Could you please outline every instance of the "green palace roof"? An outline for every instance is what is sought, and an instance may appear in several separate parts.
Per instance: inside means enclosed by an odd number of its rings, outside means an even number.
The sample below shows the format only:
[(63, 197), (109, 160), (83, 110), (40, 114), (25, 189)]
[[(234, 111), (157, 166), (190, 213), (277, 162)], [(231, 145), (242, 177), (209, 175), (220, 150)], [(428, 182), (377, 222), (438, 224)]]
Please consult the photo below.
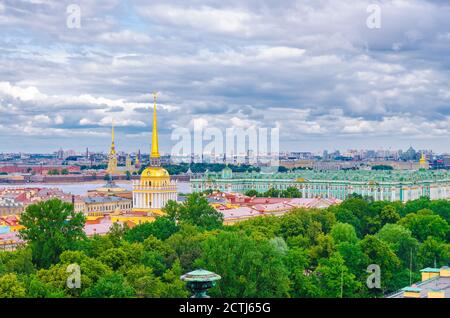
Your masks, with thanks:
[[(388, 182), (408, 183), (421, 182), (450, 181), (450, 172), (442, 170), (398, 170), (384, 171), (362, 170), (320, 171), (316, 170), (304, 170), (293, 172), (268, 174), (264, 174), (256, 172), (234, 173), (231, 179), (241, 180), (246, 179), (251, 179), (292, 180), (302, 178), (307, 181), (314, 180), (318, 181), (323, 180), (330, 180), (341, 181), (341, 180), (357, 182), (373, 182), (377, 183)], [(222, 172), (208, 172), (208, 179), (222, 179)]]

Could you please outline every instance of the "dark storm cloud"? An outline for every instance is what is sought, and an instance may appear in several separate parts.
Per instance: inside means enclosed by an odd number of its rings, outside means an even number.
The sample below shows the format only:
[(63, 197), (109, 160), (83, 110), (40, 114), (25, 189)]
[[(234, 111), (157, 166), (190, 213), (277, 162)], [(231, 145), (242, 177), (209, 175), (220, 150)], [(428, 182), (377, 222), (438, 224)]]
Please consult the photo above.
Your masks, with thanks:
[[(141, 0), (119, 1), (77, 1), (81, 9), (81, 29), (71, 29), (66, 26), (66, 7), (74, 1), (28, 0), (5, 0), (0, 8), (0, 115), (8, 117), (8, 121), (0, 120), (0, 132), (4, 135), (14, 130), (16, 134), (37, 140), (50, 135), (62, 138), (77, 136), (78, 148), (107, 141), (111, 120), (116, 121), (121, 134), (131, 137), (126, 145), (134, 149), (144, 142), (148, 143), (151, 115), (152, 91), (160, 91), (159, 97), (162, 138), (167, 142), (170, 132), (177, 127), (191, 127), (195, 118), (202, 118), (215, 127), (224, 128), (234, 125), (264, 127), (279, 127), (282, 141), (314, 140), (316, 150), (334, 138), (343, 144), (360, 137), (367, 138), (367, 148), (389, 135), (389, 147), (403, 147), (406, 140), (424, 139), (443, 140), (438, 150), (448, 150), (450, 130), (450, 89), (450, 59), (450, 7), (446, 1), (377, 1), (381, 9), (381, 29), (370, 29), (366, 26), (367, 8), (373, 1), (331, 0), (277, 1), (273, 0), (223, 1), (147, 1)], [(300, 149), (305, 143), (288, 146)]]

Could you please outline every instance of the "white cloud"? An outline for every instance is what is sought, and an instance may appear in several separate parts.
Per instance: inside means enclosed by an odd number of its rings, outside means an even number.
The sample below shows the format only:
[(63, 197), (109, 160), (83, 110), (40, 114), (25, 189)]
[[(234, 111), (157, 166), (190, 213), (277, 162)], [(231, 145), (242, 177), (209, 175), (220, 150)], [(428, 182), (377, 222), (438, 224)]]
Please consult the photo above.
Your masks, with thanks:
[(99, 41), (108, 43), (121, 45), (128, 44), (137, 44), (142, 45), (147, 44), (151, 42), (151, 38), (147, 35), (143, 33), (139, 33), (128, 30), (123, 30), (116, 32), (106, 32), (99, 35), (98, 38)]
[(182, 7), (170, 5), (156, 5), (141, 7), (139, 13), (153, 19), (179, 26), (189, 26), (203, 31), (225, 33), (231, 33), (249, 35), (252, 33), (253, 24), (258, 17), (246, 11), (235, 9), (218, 9), (206, 6), (201, 6), (197, 8), (187, 7)]

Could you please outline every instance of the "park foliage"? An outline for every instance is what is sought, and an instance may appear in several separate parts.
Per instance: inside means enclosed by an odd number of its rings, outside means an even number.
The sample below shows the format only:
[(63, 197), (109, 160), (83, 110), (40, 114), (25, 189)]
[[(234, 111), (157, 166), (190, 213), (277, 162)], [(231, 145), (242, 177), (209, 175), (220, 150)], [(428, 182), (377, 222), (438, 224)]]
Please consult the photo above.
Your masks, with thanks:
[[(26, 228), (19, 234), (29, 244), (14, 251), (0, 251), (0, 297), (188, 297), (190, 293), (179, 276), (200, 267), (219, 274), (222, 278), (209, 294), (214, 297), (379, 297), (409, 285), (410, 277), (414, 281), (420, 280), (419, 269), (430, 267), (448, 265), (450, 249), (449, 238), (450, 202), (443, 200), (431, 201), (426, 198), (408, 202), (373, 202), (358, 196), (352, 196), (339, 205), (319, 210), (296, 209), (280, 217), (258, 217), (229, 226), (222, 225), (222, 215), (209, 206), (202, 194), (191, 194), (184, 203), (170, 202), (165, 209), (166, 215), (151, 223), (144, 223), (131, 228), (115, 224), (107, 235), (87, 237), (83, 233), (84, 215), (73, 212), (73, 206), (55, 199), (30, 205), (22, 215), (21, 222)], [(368, 264), (378, 264), (381, 269), (381, 289), (368, 289), (366, 285)], [(67, 266), (76, 263), (81, 268), (81, 287), (72, 289), (67, 286)]]

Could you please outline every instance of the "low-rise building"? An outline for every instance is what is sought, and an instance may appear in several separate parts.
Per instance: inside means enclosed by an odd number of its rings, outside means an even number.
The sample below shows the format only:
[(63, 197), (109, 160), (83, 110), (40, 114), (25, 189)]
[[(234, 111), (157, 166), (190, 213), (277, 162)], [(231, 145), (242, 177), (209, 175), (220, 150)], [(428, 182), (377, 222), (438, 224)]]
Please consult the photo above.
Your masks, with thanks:
[(4, 198), (0, 197), (0, 216), (17, 215), (21, 214), (22, 213), (24, 209), (24, 205), (20, 202), (16, 201), (14, 198), (10, 198), (6, 197)]
[[(218, 211), (222, 212), (224, 219), (224, 224), (228, 225), (255, 217), (260, 216), (266, 216), (271, 215), (276, 216), (280, 216), (296, 208), (310, 209), (314, 208), (318, 209), (327, 208), (332, 205), (340, 204), (343, 201), (336, 199), (312, 198), (274, 198), (252, 197), (245, 196), (241, 194), (230, 193), (226, 193), (222, 196), (227, 199), (227, 202), (216, 202), (212, 201), (210, 204)], [(219, 195), (212, 195), (212, 198)]]
[(100, 216), (117, 212), (127, 212), (131, 211), (132, 207), (132, 200), (120, 197), (112, 196), (91, 196), (84, 198), (84, 207), (83, 211), (86, 215), (93, 216)]
[(422, 281), (409, 286), (403, 288), (397, 292), (387, 296), (387, 298), (450, 298), (450, 268), (447, 266), (439, 268), (426, 268), (421, 270)]

